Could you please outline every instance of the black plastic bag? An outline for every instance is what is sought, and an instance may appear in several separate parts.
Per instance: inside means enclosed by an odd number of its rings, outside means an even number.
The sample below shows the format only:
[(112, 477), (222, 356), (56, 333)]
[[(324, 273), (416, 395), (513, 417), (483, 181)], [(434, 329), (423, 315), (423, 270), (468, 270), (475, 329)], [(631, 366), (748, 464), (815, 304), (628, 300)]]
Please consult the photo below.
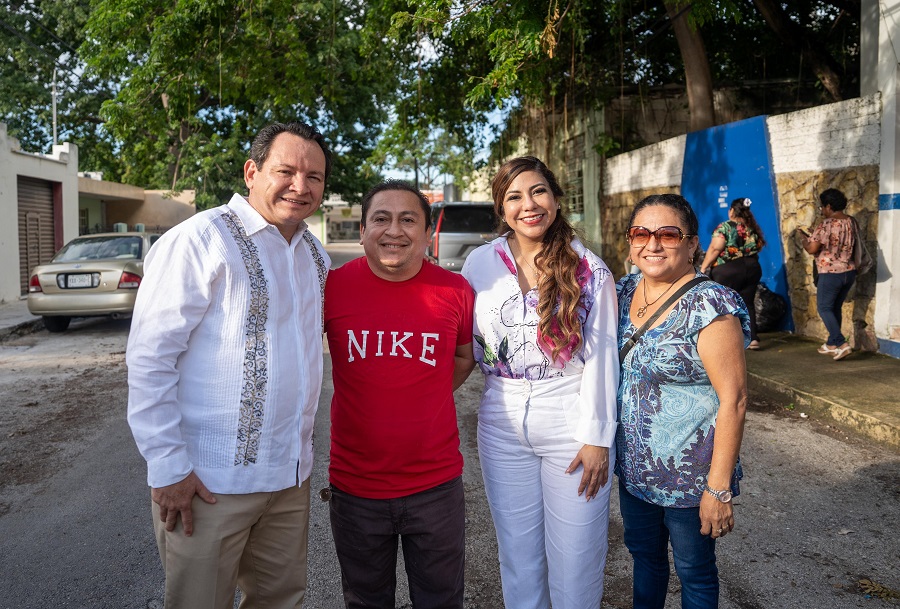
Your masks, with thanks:
[(768, 289), (765, 284), (759, 283), (754, 298), (754, 304), (757, 320), (757, 330), (760, 332), (768, 332), (778, 330), (782, 319), (787, 311), (787, 304), (785, 299), (780, 295)]

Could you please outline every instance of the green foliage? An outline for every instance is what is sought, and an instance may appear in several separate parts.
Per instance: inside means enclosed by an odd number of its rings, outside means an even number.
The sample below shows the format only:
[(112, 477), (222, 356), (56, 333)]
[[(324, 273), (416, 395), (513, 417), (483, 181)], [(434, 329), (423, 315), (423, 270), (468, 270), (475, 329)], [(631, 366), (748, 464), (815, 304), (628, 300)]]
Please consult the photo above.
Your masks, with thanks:
[[(513, 0), (497, 3), (483, 1), (409, 0), (408, 5), (381, 4), (380, 12), (393, 12), (388, 36), (397, 41), (416, 33), (431, 54), (415, 80), (441, 100), (439, 108), (418, 102), (415, 113), (398, 114), (396, 129), (422, 132), (424, 124), (452, 130), (461, 121), (470, 126), (483, 124), (484, 113), (492, 108), (517, 108), (501, 131), (518, 129), (514, 124), (536, 113), (563, 113), (566, 109), (603, 107), (618, 95), (644, 95), (649, 88), (684, 83), (684, 66), (666, 11), (666, 3), (685, 15), (693, 26), (701, 30), (714, 82), (723, 86), (777, 79), (796, 79), (804, 64), (797, 53), (787, 51), (751, 3), (732, 0), (583, 0), (576, 2)], [(849, 95), (853, 95), (860, 15), (845, 12), (855, 4), (817, 0), (800, 0), (792, 3), (776, 3), (834, 56), (846, 61)], [(504, 154), (510, 137), (495, 140), (495, 153)], [(599, 143), (603, 151), (610, 152), (623, 143), (610, 140)], [(766, 94), (748, 88), (748, 96)]]
[(241, 0), (233, 3), (216, 0), (180, 0), (175, 3), (152, 0), (98, 0), (88, 21), (86, 41), (80, 49), (94, 75), (119, 84), (117, 96), (102, 105), (107, 128), (122, 142), (123, 178), (132, 183), (160, 188), (197, 189), (198, 208), (225, 202), (232, 191), (244, 192), (241, 170), (250, 140), (259, 129), (273, 121), (302, 120), (316, 125), (327, 137), (337, 155), (328, 189), (352, 199), (377, 177), (377, 170), (366, 163), (394, 93), (393, 83), (382, 76), (391, 71), (392, 57), (384, 46), (363, 55), (361, 27), (367, 10), (365, 2), (286, 2), (282, 0)]
[[(242, 170), (250, 140), (261, 127), (273, 121), (303, 120), (318, 126), (337, 153), (328, 189), (353, 202), (380, 178), (383, 167), (419, 168), (425, 184), (441, 173), (458, 180), (471, 173), (486, 130), (488, 114), (500, 108), (509, 119), (499, 127), (494, 152), (506, 153), (518, 134), (516, 126), (541, 114), (600, 107), (623, 95), (643, 96), (649, 89), (683, 82), (683, 64), (662, 0), (506, 0), (500, 3), (483, 0), (320, 0), (13, 0), (0, 7), (0, 117), (26, 149), (48, 151), (51, 138), (50, 84), (55, 67), (59, 76), (59, 140), (79, 144), (81, 169), (103, 171), (107, 177), (149, 188), (196, 189), (199, 208), (216, 205), (243, 189)], [(701, 30), (715, 84), (734, 85), (812, 76), (795, 51), (787, 52), (750, 1), (701, 0), (691, 2), (688, 17)], [(842, 85), (850, 98), (858, 89), (859, 18), (858, 3), (799, 0), (777, 5), (843, 68)], [(632, 146), (623, 130), (621, 137), (604, 136), (596, 147), (603, 154)], [(797, 88), (797, 103), (815, 103), (818, 92)], [(766, 97), (765, 89), (749, 84), (744, 95)], [(668, 0), (671, 6), (686, 7), (688, 0)]]
[(75, 50), (81, 44), (83, 28), (89, 14), (89, 0), (13, 0), (0, 7), (0, 121), (6, 123), (10, 134), (19, 139), (25, 150), (49, 153), (53, 136), (52, 85), (56, 69), (58, 141), (73, 142), (79, 146), (81, 168), (116, 175), (115, 144), (103, 127), (99, 112), (101, 103), (112, 96), (109, 84), (83, 75), (83, 65)]

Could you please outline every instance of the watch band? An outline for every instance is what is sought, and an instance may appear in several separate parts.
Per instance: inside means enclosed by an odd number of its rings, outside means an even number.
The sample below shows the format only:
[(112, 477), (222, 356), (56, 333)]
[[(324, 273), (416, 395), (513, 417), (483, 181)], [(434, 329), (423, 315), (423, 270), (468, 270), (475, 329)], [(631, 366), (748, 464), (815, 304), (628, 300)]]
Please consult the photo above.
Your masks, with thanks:
[(722, 490), (716, 490), (706, 486), (703, 490), (713, 496), (714, 498), (723, 503), (727, 503), (731, 502), (732, 498), (732, 494), (730, 490), (726, 489)]

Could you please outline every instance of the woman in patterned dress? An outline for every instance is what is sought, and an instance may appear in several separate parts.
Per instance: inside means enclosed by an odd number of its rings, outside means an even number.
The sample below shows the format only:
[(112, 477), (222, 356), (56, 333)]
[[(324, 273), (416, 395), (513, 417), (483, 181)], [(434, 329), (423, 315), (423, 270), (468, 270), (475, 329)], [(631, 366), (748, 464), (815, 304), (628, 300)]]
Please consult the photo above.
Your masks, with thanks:
[[(671, 543), (677, 573), (681, 582), (682, 608), (709, 608), (717, 606), (719, 585), (715, 556), (715, 544), (736, 526), (732, 498), (739, 493), (738, 482), (742, 475), (738, 458), (743, 430), (746, 402), (745, 344), (749, 338), (749, 319), (744, 303), (735, 291), (709, 280), (693, 287), (666, 309), (626, 355), (621, 372), (616, 466), (625, 543), (634, 559), (634, 605), (635, 609), (663, 608), (669, 579), (668, 547)], [(647, 196), (634, 208), (627, 233), (631, 256), (640, 271), (619, 280), (619, 347), (680, 287), (699, 275), (694, 266), (698, 247), (698, 221), (688, 202), (677, 194)]]
[(748, 349), (759, 349), (754, 301), (756, 291), (762, 275), (758, 254), (765, 244), (763, 234), (750, 209), (751, 202), (749, 198), (742, 197), (732, 201), (728, 215), (728, 221), (721, 223), (713, 233), (710, 245), (700, 269), (701, 273), (708, 274), (711, 279), (738, 292), (747, 306), (750, 319), (750, 330), (751, 340)]
[(616, 305), (614, 281), (605, 263), (581, 244), (559, 207), (563, 192), (552, 172), (535, 157), (520, 157), (503, 164), (492, 183), (494, 208), (500, 221), (500, 237), (469, 254), (462, 272), (475, 290), (475, 356), (486, 382), (479, 411), (478, 446), (485, 488), (497, 534), (504, 601), (509, 609), (550, 609), (600, 608), (607, 547), (607, 526), (616, 423), (615, 405), (618, 376), (616, 345)]
[(853, 254), (857, 232), (854, 218), (844, 213), (847, 203), (846, 197), (840, 190), (831, 188), (821, 192), (820, 201), (824, 218), (811, 235), (798, 228), (802, 240), (801, 244), (807, 252), (814, 255), (818, 279), (816, 285), (817, 310), (828, 332), (828, 339), (817, 351), (822, 354), (829, 355), (836, 361), (844, 358), (853, 351), (841, 331), (842, 319), (842, 307), (857, 276), (857, 269)]

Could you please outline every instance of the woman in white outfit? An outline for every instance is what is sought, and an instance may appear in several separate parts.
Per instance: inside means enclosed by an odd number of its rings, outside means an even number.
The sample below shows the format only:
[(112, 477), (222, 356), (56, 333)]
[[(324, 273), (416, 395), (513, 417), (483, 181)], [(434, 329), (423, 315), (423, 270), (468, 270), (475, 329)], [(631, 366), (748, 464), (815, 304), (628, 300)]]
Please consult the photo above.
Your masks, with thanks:
[(502, 236), (470, 253), (462, 272), (476, 292), (474, 340), (476, 359), (487, 379), (479, 411), (478, 446), (486, 491), (497, 534), (504, 601), (508, 609), (580, 609), (600, 607), (607, 550), (608, 507), (613, 465), (618, 375), (615, 284), (607, 265), (581, 244), (559, 208), (563, 193), (552, 172), (535, 157), (522, 157), (506, 162), (492, 181), (492, 194)]

